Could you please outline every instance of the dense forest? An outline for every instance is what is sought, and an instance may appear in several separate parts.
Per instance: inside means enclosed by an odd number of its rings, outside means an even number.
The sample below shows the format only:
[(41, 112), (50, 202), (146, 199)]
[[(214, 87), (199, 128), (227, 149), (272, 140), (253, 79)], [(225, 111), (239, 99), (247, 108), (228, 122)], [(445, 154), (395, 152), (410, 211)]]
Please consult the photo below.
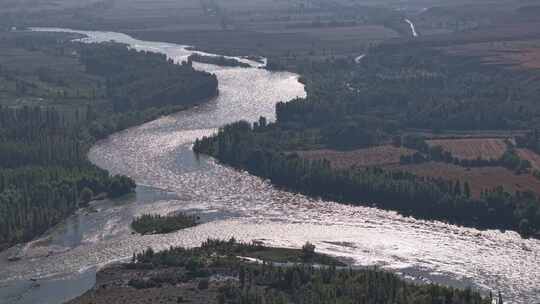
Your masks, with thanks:
[[(474, 227), (516, 230), (524, 236), (540, 236), (540, 203), (535, 194), (528, 192), (507, 193), (502, 187), (482, 190), (481, 198), (471, 198), (470, 184), (460, 181), (421, 177), (409, 173), (378, 168), (333, 169), (327, 161), (308, 161), (299, 157), (294, 151), (324, 148), (340, 150), (350, 150), (390, 143), (409, 147), (419, 151), (410, 157), (402, 157), (402, 163), (418, 163), (432, 160), (457, 164), (465, 167), (502, 166), (520, 173), (530, 169), (530, 163), (519, 158), (512, 143), (508, 143), (508, 151), (499, 159), (461, 160), (437, 147), (430, 148), (421, 137), (410, 136), (410, 131), (421, 127), (435, 133), (450, 129), (471, 130), (498, 129), (506, 130), (527, 128), (539, 124), (537, 97), (539, 87), (533, 72), (508, 69), (498, 66), (482, 64), (478, 58), (452, 56), (431, 48), (411, 46), (400, 50), (382, 45), (373, 49), (360, 65), (352, 65), (344, 58), (317, 64), (303, 63), (301, 69), (308, 94), (307, 98), (280, 103), (276, 107), (277, 122), (269, 124), (264, 117), (255, 123), (239, 122), (226, 126), (212, 137), (198, 140), (193, 148), (196, 152), (210, 155), (225, 163), (271, 180), (275, 184), (292, 190), (341, 202), (383, 208), (426, 219), (436, 219)], [(538, 139), (530, 134), (528, 142)]]
[(253, 250), (264, 251), (264, 247), (260, 245), (238, 243), (233, 240), (229, 241), (208, 240), (198, 248), (188, 249), (177, 247), (157, 253), (150, 249), (133, 256), (133, 263), (127, 266), (133, 269), (159, 269), (165, 267), (185, 267), (188, 271), (183, 275), (177, 276), (171, 275), (165, 276), (157, 274), (143, 280), (135, 279), (130, 282), (131, 287), (140, 288), (160, 287), (169, 284), (173, 285), (192, 280), (199, 280), (199, 290), (208, 289), (208, 276), (224, 274), (237, 279), (227, 281), (219, 290), (217, 302), (222, 303), (367, 303), (433, 303), (464, 304), (471, 303), (484, 304), (491, 303), (490, 299), (484, 298), (478, 293), (470, 289), (462, 290), (430, 284), (420, 285), (404, 281), (394, 274), (373, 268), (354, 270), (332, 266), (316, 267), (300, 264), (296, 264), (286, 267), (277, 266), (273, 263), (251, 264), (240, 261), (237, 257), (240, 251), (248, 252)]
[(0, 249), (18, 242), (29, 240), (59, 222), (79, 207), (86, 204), (95, 197), (107, 195), (113, 198), (133, 191), (135, 183), (125, 176), (114, 176), (90, 163), (86, 157), (89, 148), (95, 141), (121, 129), (126, 128), (205, 100), (217, 95), (217, 80), (215, 75), (196, 71), (188, 64), (178, 65), (161, 55), (130, 50), (125, 45), (111, 44), (87, 44), (73, 43), (56, 35), (48, 35), (37, 33), (3, 33), (0, 42), (5, 52), (14, 51), (25, 56), (21, 62), (0, 61)]
[(352, 64), (350, 59), (342, 58), (315, 63), (299, 59), (298, 70), (305, 80), (308, 92), (308, 100), (299, 100), (278, 104), (277, 116), (282, 126), (316, 127), (321, 124), (343, 132), (346, 128), (376, 129), (390, 133), (408, 128), (421, 128), (435, 131), (448, 130), (496, 130), (529, 129), (540, 124), (538, 97), (540, 92), (540, 78), (537, 70), (514, 69), (499, 65), (482, 63), (482, 58), (451, 55), (439, 49), (410, 43), (401, 45), (382, 45), (372, 48), (359, 64)]

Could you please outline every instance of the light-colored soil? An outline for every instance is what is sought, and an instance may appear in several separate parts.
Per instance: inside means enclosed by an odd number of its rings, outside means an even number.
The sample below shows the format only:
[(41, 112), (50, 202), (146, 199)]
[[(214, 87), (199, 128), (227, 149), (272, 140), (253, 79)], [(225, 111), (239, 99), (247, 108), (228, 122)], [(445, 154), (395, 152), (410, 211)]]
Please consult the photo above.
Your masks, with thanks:
[(528, 149), (516, 149), (517, 152), (520, 158), (530, 161), (532, 168), (536, 170), (540, 170), (540, 155)]
[(503, 155), (507, 148), (507, 146), (502, 138), (466, 138), (462, 139), (440, 139), (428, 140), (427, 143), (431, 146), (441, 146), (445, 151), (449, 151), (456, 157), (462, 159), (475, 159), (479, 158), (486, 159), (498, 159)]
[(297, 152), (303, 158), (311, 160), (320, 160), (325, 159), (329, 161), (334, 168), (340, 169), (353, 167), (382, 166), (399, 164), (400, 156), (413, 154), (414, 150), (401, 147), (395, 147), (391, 145), (384, 145), (364, 149), (360, 149), (349, 151), (339, 151), (326, 149), (322, 150), (301, 151)]
[(413, 173), (419, 176), (432, 177), (436, 178), (439, 177), (448, 180), (459, 180), (462, 182), (468, 182), (470, 186), (473, 197), (479, 197), (482, 189), (492, 189), (500, 185), (506, 190), (512, 192), (530, 190), (540, 194), (540, 181), (529, 174), (523, 174), (517, 175), (513, 172), (503, 167), (491, 167), (473, 168), (469, 169), (462, 167), (450, 164), (435, 162), (427, 162), (429, 163), (405, 165), (391, 166), (390, 169), (401, 170)]

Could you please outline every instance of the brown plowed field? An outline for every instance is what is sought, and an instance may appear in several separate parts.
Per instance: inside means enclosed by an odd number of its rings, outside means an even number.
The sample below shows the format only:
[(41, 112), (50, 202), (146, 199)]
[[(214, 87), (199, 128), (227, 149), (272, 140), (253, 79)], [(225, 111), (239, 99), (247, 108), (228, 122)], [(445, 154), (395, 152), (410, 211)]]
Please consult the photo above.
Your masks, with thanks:
[(355, 166), (360, 167), (374, 166), (393, 165), (399, 164), (401, 154), (402, 155), (410, 155), (414, 153), (414, 150), (401, 147), (400, 148), (389, 145), (384, 145), (364, 149), (360, 149), (349, 151), (339, 151), (326, 149), (322, 150), (301, 151), (297, 152), (303, 158), (311, 160), (317, 160), (326, 159), (331, 162), (332, 167), (340, 169), (347, 168)]
[(427, 141), (428, 145), (433, 146), (442, 146), (443, 149), (452, 153), (456, 157), (462, 159), (475, 159), (479, 157), (486, 159), (498, 159), (503, 155), (507, 148), (503, 138), (465, 138), (463, 139), (436, 139)]
[(530, 190), (540, 194), (540, 181), (531, 175), (527, 174), (516, 175), (514, 172), (502, 167), (493, 167), (473, 168), (469, 169), (462, 167), (444, 163), (434, 162), (427, 162), (429, 163), (405, 165), (390, 166), (391, 169), (407, 171), (415, 174), (419, 176), (432, 177), (438, 177), (449, 180), (460, 180), (462, 183), (466, 181), (471, 187), (472, 195), (479, 198), (482, 189), (492, 189), (501, 185), (508, 191), (512, 192)]

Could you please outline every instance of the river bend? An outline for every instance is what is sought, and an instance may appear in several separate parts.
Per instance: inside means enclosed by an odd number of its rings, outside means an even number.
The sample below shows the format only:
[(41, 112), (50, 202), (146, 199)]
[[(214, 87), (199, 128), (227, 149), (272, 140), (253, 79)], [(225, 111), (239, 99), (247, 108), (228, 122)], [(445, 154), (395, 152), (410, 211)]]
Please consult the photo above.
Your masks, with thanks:
[[(195, 63), (195, 67), (216, 74), (219, 80), (220, 95), (206, 104), (114, 134), (91, 149), (89, 157), (93, 163), (114, 173), (131, 176), (139, 184), (136, 194), (119, 200), (92, 203), (94, 211), (82, 210), (48, 233), (44, 237), (25, 246), (25, 257), (19, 262), (6, 262), (7, 252), (0, 253), (0, 303), (58, 303), (81, 294), (95, 282), (95, 269), (101, 265), (131, 257), (132, 253), (150, 247), (161, 249), (174, 245), (196, 246), (207, 238), (235, 238), (248, 241), (256, 239), (273, 246), (299, 247), (307, 241), (314, 243), (318, 251), (351, 259), (356, 265), (376, 265), (399, 272), (411, 279), (427, 282), (431, 281), (459, 286), (471, 285), (475, 288), (501, 290), (510, 303), (534, 303), (540, 301), (540, 241), (524, 240), (514, 232), (484, 231), (403, 217), (394, 213), (371, 208), (355, 207), (312, 199), (276, 189), (266, 181), (221, 165), (206, 157), (197, 158), (190, 149), (196, 138), (210, 134), (222, 125), (242, 119), (253, 121), (262, 115), (273, 119), (275, 103), (306, 95), (297, 75), (285, 72), (272, 72), (256, 68), (260, 64), (242, 59), (254, 68), (227, 68)], [(204, 224), (171, 234), (142, 236), (130, 233), (129, 225), (133, 217), (147, 212), (164, 213), (182, 210), (200, 214)], [(191, 52), (185, 46), (168, 43), (141, 41), (120, 33), (74, 31), (88, 36), (87, 42), (119, 41), (137, 49), (163, 53), (176, 61), (183, 61)], [(37, 278), (39, 283), (30, 282), (30, 278)]]

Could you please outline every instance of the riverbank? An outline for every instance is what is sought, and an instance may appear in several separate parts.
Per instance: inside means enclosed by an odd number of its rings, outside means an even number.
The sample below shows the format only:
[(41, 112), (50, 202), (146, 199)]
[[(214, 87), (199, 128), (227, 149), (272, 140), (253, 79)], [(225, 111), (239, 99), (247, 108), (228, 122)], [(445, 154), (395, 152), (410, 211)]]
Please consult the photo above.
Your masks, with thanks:
[(227, 58), (223, 56), (213, 56), (203, 55), (195, 53), (188, 57), (188, 61), (200, 62), (201, 63), (211, 64), (224, 67), (235, 67), (248, 68), (252, 65), (242, 62), (238, 61), (237, 59), (231, 58)]
[[(86, 157), (92, 145), (114, 133), (174, 112), (191, 108), (218, 96), (218, 83), (215, 75), (195, 70), (186, 64), (174, 64), (161, 55), (130, 50), (124, 45), (110, 43), (98, 45), (76, 43), (71, 40), (85, 35), (78, 33), (38, 33), (31, 31), (1, 32), (2, 42), (1, 63), (3, 68), (0, 78), (5, 87), (0, 99), (2, 119), (0, 126), (4, 133), (0, 163), (3, 185), (0, 189), (3, 199), (0, 204), (0, 248), (6, 248), (18, 243), (29, 241), (61, 222), (90, 201), (94, 196), (103, 194), (113, 198), (132, 192), (136, 182), (125, 176), (116, 176), (91, 164)], [(20, 54), (13, 60), (4, 60), (14, 54)]]
[[(306, 82), (307, 98), (280, 103), (276, 107), (277, 121), (269, 124), (264, 118), (250, 122), (237, 122), (221, 128), (217, 134), (198, 140), (193, 147), (196, 152), (214, 157), (222, 163), (269, 180), (276, 186), (310, 196), (358, 206), (367, 206), (396, 211), (403, 215), (481, 229), (515, 230), (524, 238), (540, 238), (540, 204), (538, 175), (533, 167), (537, 155), (532, 152), (539, 143), (536, 129), (540, 124), (538, 116), (524, 116), (507, 110), (507, 96), (503, 93), (492, 94), (497, 87), (514, 86), (521, 88), (519, 100), (530, 113), (537, 112), (536, 91), (540, 84), (536, 81), (532, 85), (528, 77), (538, 77), (538, 71), (510, 69), (500, 65), (486, 64), (480, 56), (459, 56), (427, 46), (409, 43), (405, 48), (384, 44), (374, 47), (361, 64), (339, 58), (322, 63), (303, 64), (302, 77)], [(490, 137), (476, 142), (453, 140), (428, 143), (425, 134), (410, 134), (409, 129), (420, 126), (430, 128), (439, 135), (457, 128), (470, 133), (484, 130), (501, 129), (500, 136), (529, 127), (528, 135), (517, 135), (495, 142), (502, 148), (490, 147)], [(457, 94), (487, 114), (476, 118), (478, 111), (461, 105)], [(472, 75), (475, 90), (464, 90), (461, 80), (466, 75)], [(487, 82), (477, 80), (478, 73), (491, 80)], [(518, 157), (518, 149), (533, 149), (524, 151), (524, 159)], [(429, 161), (444, 163), (448, 166), (433, 166)], [(478, 149), (464, 153), (472, 145)], [(369, 149), (379, 150), (371, 154)]]
[[(158, 251), (173, 246), (197, 247), (207, 238), (235, 237), (244, 241), (261, 240), (269, 246), (299, 248), (308, 240), (316, 245), (318, 251), (351, 259), (357, 265), (373, 265), (403, 274), (408, 278), (465, 288), (470, 286), (484, 290), (502, 291), (505, 297), (517, 303), (529, 303), (537, 301), (538, 261), (531, 253), (540, 250), (539, 243), (533, 240), (524, 240), (513, 232), (481, 231), (435, 222), (417, 220), (373, 208), (356, 207), (316, 200), (294, 193), (283, 191), (254, 176), (225, 167), (204, 156), (196, 157), (190, 149), (196, 138), (213, 133), (216, 128), (238, 120), (254, 121), (263, 115), (273, 121), (276, 102), (305, 96), (304, 88), (297, 80), (299, 75), (282, 72), (270, 72), (260, 69), (225, 69), (204, 64), (204, 69), (217, 75), (220, 82), (220, 95), (213, 101), (110, 136), (92, 148), (88, 157), (93, 163), (115, 174), (130, 175), (137, 183), (168, 191), (149, 190), (145, 187), (138, 187), (136, 196), (129, 200), (101, 203), (96, 206), (98, 213), (76, 216), (64, 227), (52, 233), (50, 241), (35, 250), (46, 251), (60, 245), (67, 248), (56, 254), (37, 256), (17, 262), (1, 263), (0, 280), (4, 286), (19, 283), (12, 280), (40, 277), (40, 287), (27, 290), (16, 304), (50, 303), (56, 304), (91, 287), (93, 282), (78, 290), (71, 286), (83, 277), (95, 278), (92, 267), (131, 257), (133, 253), (152, 247)], [(165, 214), (176, 210), (200, 214), (204, 224), (166, 235), (141, 236), (130, 232), (129, 226), (134, 216), (150, 212)], [(114, 40), (132, 45), (137, 49), (159, 51), (176, 60), (185, 60), (188, 54), (181, 45), (136, 40), (114, 33), (100, 33), (93, 36), (96, 41)], [(61, 274), (62, 282), (49, 278), (50, 274)], [(505, 267), (517, 262), (519, 267)]]
[[(408, 283), (389, 273), (372, 268), (360, 269), (337, 269), (328, 265), (344, 265), (332, 258), (315, 253), (308, 243), (301, 249), (269, 248), (259, 244), (238, 243), (232, 240), (224, 241), (208, 240), (199, 247), (191, 249), (173, 248), (158, 253), (148, 250), (134, 256), (131, 263), (110, 265), (98, 272), (94, 288), (76, 299), (69, 301), (68, 304), (93, 304), (117, 303), (121, 301), (132, 303), (175, 303), (188, 302), (197, 304), (234, 302), (243, 299), (249, 301), (264, 298), (264, 303), (301, 302), (316, 299), (322, 303), (338, 301), (361, 300), (375, 303), (400, 300), (404, 303), (428, 303), (441, 297), (451, 300), (447, 303), (491, 303), (491, 299), (484, 299), (475, 291), (466, 291), (433, 285), (419, 285)], [(247, 257), (256, 258), (259, 262), (246, 261)], [(306, 264), (308, 258), (312, 260), (316, 265)], [(284, 260), (282, 252), (287, 252), (288, 258)]]
[(199, 248), (189, 249), (192, 253), (177, 249), (175, 254), (174, 250), (165, 251), (171, 253), (167, 259), (188, 255), (192, 258), (205, 261), (201, 264), (193, 266), (190, 264), (182, 266), (178, 263), (163, 265), (159, 263), (153, 264), (146, 262), (139, 261), (128, 263), (115, 263), (104, 267), (96, 273), (96, 281), (93, 288), (76, 298), (67, 302), (67, 304), (101, 304), (118, 303), (123, 300), (135, 304), (142, 303), (157, 302), (166, 304), (171, 303), (186, 302), (199, 304), (216, 303), (224, 288), (239, 281), (239, 273), (246, 267), (250, 267), (259, 263), (279, 264), (289, 268), (298, 263), (313, 263), (320, 266), (332, 266), (343, 267), (347, 265), (339, 259), (307, 250), (271, 247), (267, 247), (257, 243), (239, 243), (233, 240), (224, 241), (207, 240), (203, 245), (204, 249)]

